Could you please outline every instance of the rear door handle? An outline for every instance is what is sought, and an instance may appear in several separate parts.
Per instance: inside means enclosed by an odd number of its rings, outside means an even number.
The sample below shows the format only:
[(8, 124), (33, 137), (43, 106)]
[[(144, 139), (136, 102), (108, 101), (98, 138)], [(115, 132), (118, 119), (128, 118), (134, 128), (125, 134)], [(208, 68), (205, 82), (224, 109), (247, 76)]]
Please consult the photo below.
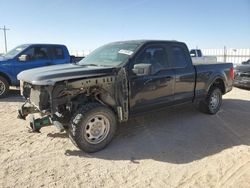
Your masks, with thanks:
[(46, 65), (52, 65), (52, 62), (46, 62)]
[(152, 81), (154, 79), (149, 79), (145, 81), (144, 84), (145, 85), (146, 85)]

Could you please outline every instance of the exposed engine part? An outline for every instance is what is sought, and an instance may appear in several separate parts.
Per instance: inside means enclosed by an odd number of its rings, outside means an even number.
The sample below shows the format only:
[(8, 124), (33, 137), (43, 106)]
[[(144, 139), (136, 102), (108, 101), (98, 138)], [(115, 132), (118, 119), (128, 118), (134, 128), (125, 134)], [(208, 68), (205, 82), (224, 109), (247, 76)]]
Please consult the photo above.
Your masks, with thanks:
[(114, 107), (116, 104), (115, 100), (113, 96), (111, 96), (111, 94), (107, 92), (102, 92), (104, 93), (99, 94), (99, 97), (102, 102), (103, 103), (104, 103), (110, 106)]
[(66, 87), (69, 89), (82, 89), (80, 90), (88, 89), (94, 86), (102, 88), (106, 90), (110, 90), (109, 89), (115, 81), (115, 77), (113, 76), (104, 76), (106, 77), (94, 78), (86, 79), (74, 81), (72, 82), (68, 82), (66, 83)]

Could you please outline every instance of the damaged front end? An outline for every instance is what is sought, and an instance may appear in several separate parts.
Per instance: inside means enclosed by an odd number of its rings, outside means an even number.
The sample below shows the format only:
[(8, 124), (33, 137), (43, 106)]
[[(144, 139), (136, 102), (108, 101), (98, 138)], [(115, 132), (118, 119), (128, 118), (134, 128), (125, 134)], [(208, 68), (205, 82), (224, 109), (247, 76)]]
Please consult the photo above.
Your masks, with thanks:
[[(51, 125), (55, 123), (54, 120), (52, 113), (51, 115), (50, 106), (50, 93), (52, 89), (52, 86), (37, 86), (26, 82), (20, 81), (20, 84), (21, 94), (26, 100), (22, 106), (18, 110), (18, 118), (25, 120), (26, 120), (27, 116), (31, 114), (30, 119), (30, 126), (34, 132), (39, 132), (42, 127)], [(41, 118), (35, 118), (33, 114), (37, 114), (35, 113), (40, 113)], [(62, 125), (61, 130), (64, 129)]]
[(49, 104), (49, 87), (52, 87), (50, 86), (36, 86), (26, 82), (20, 81), (20, 86), (21, 94), (26, 100), (25, 102), (18, 111), (19, 116), (18, 117), (25, 120), (28, 115), (31, 114), (41, 112), (46, 112), (46, 109), (49, 109), (50, 105)]
[[(30, 123), (32, 130), (38, 132), (43, 126), (54, 125), (62, 131), (67, 127), (74, 113), (83, 105), (89, 102), (98, 102), (108, 106), (110, 108), (117, 114), (118, 120), (120, 122), (128, 120), (128, 88), (126, 72), (124, 68), (121, 68), (120, 70), (114, 73), (114, 75), (107, 75), (95, 77), (60, 81), (52, 85), (42, 85), (40, 86), (21, 81), (21, 95), (25, 97), (26, 101), (25, 102), (18, 111), (18, 117), (25, 120), (28, 115), (31, 114)], [(41, 117), (35, 119), (32, 114), (36, 113), (39, 113)]]

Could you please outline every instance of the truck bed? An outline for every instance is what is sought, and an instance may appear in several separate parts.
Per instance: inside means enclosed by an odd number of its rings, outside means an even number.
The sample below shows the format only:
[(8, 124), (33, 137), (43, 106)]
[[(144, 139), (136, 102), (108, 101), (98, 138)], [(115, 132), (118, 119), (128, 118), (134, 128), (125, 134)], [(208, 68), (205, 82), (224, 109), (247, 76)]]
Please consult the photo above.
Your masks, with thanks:
[(210, 84), (216, 79), (218, 78), (223, 79), (223, 80), (225, 84), (225, 89), (224, 93), (228, 92), (228, 91), (232, 90), (233, 85), (233, 81), (230, 77), (230, 72), (233, 65), (232, 63), (205, 63), (207, 64), (199, 63), (194, 63), (194, 65), (196, 72), (196, 80), (195, 93), (196, 97), (203, 96), (207, 93), (207, 89), (208, 89)]

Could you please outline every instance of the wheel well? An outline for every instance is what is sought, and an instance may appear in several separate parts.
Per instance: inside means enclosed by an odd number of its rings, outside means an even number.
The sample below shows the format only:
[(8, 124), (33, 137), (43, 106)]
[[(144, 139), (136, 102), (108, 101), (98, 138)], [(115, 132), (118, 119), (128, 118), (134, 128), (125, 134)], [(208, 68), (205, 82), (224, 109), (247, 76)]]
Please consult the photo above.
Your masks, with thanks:
[(4, 77), (8, 82), (10, 86), (11, 85), (11, 81), (9, 77), (5, 74), (0, 72), (0, 76)]
[(224, 95), (225, 93), (225, 86), (224, 82), (221, 78), (217, 78), (213, 83), (211, 86), (213, 86), (219, 88)]

